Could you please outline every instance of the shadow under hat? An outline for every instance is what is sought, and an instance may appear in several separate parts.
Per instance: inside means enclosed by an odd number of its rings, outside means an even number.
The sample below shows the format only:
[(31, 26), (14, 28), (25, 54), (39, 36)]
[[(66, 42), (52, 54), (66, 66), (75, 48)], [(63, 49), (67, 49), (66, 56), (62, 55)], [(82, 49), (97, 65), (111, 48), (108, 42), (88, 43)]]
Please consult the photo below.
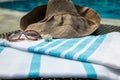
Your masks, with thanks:
[(52, 35), (55, 38), (70, 38), (86, 36), (91, 34), (92, 33), (99, 27), (100, 23), (100, 18), (98, 13), (92, 9), (87, 7), (78, 6), (73, 4), (70, 0), (49, 0), (47, 5), (39, 6), (35, 8), (30, 12), (21, 18), (20, 25), (21, 29), (26, 30), (34, 30), (41, 34), (48, 34)]

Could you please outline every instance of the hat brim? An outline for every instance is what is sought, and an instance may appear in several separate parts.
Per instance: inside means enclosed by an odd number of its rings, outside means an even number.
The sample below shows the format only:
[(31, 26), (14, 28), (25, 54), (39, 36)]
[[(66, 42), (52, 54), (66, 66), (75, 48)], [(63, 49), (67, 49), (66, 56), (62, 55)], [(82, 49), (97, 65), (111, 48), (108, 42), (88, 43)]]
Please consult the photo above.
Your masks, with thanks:
[[(30, 12), (23, 16), (20, 21), (20, 25), (21, 29), (25, 30), (27, 27), (28, 26), (31, 24), (35, 23), (45, 18), (46, 13), (47, 5), (42, 5), (44, 6), (39, 6), (35, 8)], [(90, 8), (86, 7), (79, 6), (75, 5), (75, 6), (77, 10), (80, 15), (81, 16), (85, 18), (91, 22), (92, 22), (91, 25), (91, 29), (97, 29), (100, 24), (100, 18), (98, 13), (94, 10)]]

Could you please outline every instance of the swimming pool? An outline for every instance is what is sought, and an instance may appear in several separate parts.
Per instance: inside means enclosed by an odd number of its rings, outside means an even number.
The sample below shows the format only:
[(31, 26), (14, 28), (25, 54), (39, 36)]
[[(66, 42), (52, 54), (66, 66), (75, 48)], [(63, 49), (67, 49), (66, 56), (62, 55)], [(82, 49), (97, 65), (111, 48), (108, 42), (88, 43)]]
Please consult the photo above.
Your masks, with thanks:
[[(84, 6), (90, 7), (94, 9), (99, 13), (102, 18), (111, 18), (120, 19), (120, 0), (98, 0), (100, 1), (96, 0), (72, 0), (74, 4)], [(14, 0), (16, 1), (2, 2), (0, 2), (0, 8), (6, 8), (10, 9), (15, 10), (26, 12), (29, 12), (30, 11), (35, 7), (39, 5), (42, 5), (47, 4), (48, 0), (16, 0), (18, 1)]]

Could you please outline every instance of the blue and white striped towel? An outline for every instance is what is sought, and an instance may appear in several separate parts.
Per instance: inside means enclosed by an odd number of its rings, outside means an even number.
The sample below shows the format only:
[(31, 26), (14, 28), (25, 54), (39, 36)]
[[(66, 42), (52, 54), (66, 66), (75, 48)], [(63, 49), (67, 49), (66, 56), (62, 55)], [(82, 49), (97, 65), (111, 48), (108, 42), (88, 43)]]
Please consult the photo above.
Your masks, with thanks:
[(28, 52), (15, 49), (7, 47), (4, 47), (0, 46), (0, 79), (17, 79), (30, 78), (47, 77), (62, 77), (66, 78), (70, 77), (85, 78), (90, 78), (106, 80), (120, 80), (120, 70), (115, 69), (99, 65), (91, 63), (88, 63), (75, 61), (59, 58), (45, 55), (33, 53)]
[[(0, 57), (0, 67), (0, 77), (4, 77), (7, 76), (8, 78), (12, 76), (13, 77), (17, 77), (14, 75), (18, 75), (18, 77), (33, 77), (37, 76), (46, 77), (85, 77), (89, 78), (108, 79), (116, 79), (118, 80), (120, 77), (120, 65), (119, 61), (120, 53), (119, 47), (120, 49), (120, 33), (118, 32), (114, 32), (108, 34), (96, 36), (89, 36), (80, 38), (64, 39), (53, 39), (53, 40), (49, 42), (45, 42), (44, 40), (34, 41), (24, 41), (14, 42), (10, 42), (3, 40), (0, 43), (1, 44), (0, 51), (1, 52)], [(36, 54), (29, 54), (30, 52), (34, 52)], [(52, 56), (40, 55), (43, 54), (51, 55)], [(23, 66), (26, 69), (20, 70), (23, 68), (20, 66)], [(8, 75), (4, 75), (8, 72), (11, 73)], [(8, 65), (10, 66), (10, 69), (9, 67), (7, 72), (7, 70)], [(4, 46), (10, 46), (8, 47), (2, 47)], [(25, 67), (22, 65), (27, 65), (26, 67)], [(14, 70), (11, 72), (8, 70)], [(56, 58), (58, 57), (63, 57), (61, 58)], [(65, 60), (67, 59), (72, 59), (70, 60)], [(71, 61), (73, 60), (78, 60), (76, 61)], [(12, 57), (15, 56), (15, 59)], [(51, 57), (54, 56), (56, 57)], [(24, 59), (26, 60), (21, 60)], [(19, 66), (16, 65), (18, 64)], [(104, 70), (104, 74), (103, 72)]]

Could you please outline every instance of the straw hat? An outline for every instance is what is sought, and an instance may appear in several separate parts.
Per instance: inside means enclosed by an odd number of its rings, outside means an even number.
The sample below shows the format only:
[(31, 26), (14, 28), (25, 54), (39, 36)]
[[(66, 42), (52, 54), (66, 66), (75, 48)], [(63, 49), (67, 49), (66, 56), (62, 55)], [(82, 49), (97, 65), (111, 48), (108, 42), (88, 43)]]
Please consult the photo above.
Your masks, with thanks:
[(100, 18), (97, 12), (92, 9), (87, 7), (83, 7), (75, 5), (69, 0), (49, 0), (47, 5), (39, 6), (35, 8), (30, 12), (21, 18), (20, 25), (20, 27), (24, 30), (34, 30), (40, 33), (41, 34), (47, 34), (51, 35), (55, 38), (71, 38), (85, 36), (90, 34), (94, 32), (99, 26), (100, 22)]

